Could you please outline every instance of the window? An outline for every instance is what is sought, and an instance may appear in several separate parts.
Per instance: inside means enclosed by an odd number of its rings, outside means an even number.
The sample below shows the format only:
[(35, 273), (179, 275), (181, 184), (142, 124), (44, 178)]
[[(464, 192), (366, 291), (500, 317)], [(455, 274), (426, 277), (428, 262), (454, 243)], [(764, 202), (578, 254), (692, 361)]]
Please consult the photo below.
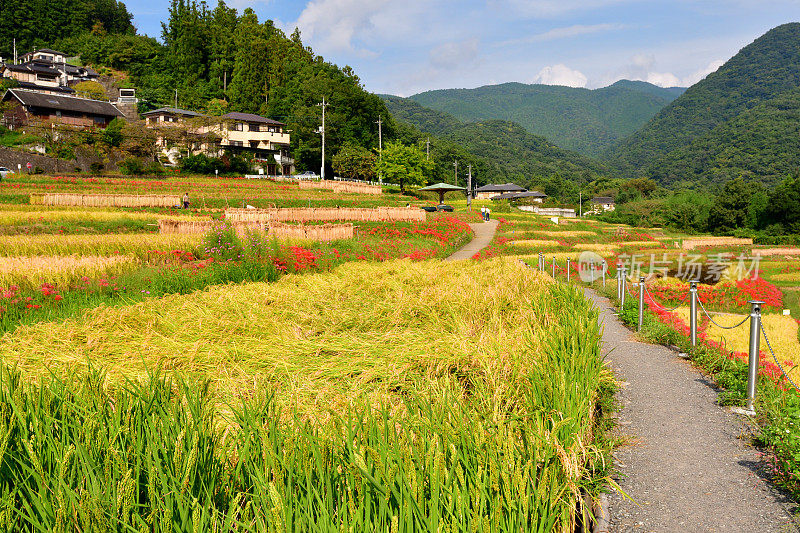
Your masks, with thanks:
[(231, 146), (236, 147), (243, 147), (243, 141), (232, 141), (231, 144)]
[(229, 129), (231, 131), (244, 131), (243, 126), (244, 128), (244, 123), (237, 123), (230, 124)]
[(251, 124), (253, 123), (249, 124), (249, 131), (253, 132), (257, 132), (261, 131), (260, 129), (260, 125), (258, 124)]

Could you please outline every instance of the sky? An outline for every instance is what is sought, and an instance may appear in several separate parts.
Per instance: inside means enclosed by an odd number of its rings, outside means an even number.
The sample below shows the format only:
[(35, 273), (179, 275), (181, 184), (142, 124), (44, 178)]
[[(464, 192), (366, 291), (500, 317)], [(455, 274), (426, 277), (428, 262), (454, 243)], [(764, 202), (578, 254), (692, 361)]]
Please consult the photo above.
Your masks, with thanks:
[[(738, 51), (771, 28), (784, 23), (800, 21), (800, 0), (420, 0), (228, 0), (227, 4), (238, 9), (253, 8), (261, 20), (271, 19), (288, 33), (299, 27), (303, 42), (328, 61), (352, 67), (368, 91), (408, 96), (430, 89), (470, 88), (507, 82), (537, 83), (592, 88), (604, 87), (620, 79), (644, 80), (663, 87), (692, 85), (717, 68)], [(167, 0), (126, 0), (138, 32), (160, 38), (160, 21), (167, 19)], [(206, 0), (213, 8), (217, 0)]]

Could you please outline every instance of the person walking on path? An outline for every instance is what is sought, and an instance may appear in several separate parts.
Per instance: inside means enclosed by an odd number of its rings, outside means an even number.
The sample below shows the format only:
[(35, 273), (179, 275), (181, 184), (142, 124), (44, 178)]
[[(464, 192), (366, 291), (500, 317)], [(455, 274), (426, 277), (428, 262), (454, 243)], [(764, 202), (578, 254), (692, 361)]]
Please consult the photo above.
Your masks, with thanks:
[(183, 197), (183, 209), (185, 209), (185, 210), (189, 208), (190, 202), (189, 194), (187, 191)]
[(487, 222), (490, 221), (490, 214), (491, 212), (489, 208), (487, 207), (486, 206), (485, 215), (485, 219)]

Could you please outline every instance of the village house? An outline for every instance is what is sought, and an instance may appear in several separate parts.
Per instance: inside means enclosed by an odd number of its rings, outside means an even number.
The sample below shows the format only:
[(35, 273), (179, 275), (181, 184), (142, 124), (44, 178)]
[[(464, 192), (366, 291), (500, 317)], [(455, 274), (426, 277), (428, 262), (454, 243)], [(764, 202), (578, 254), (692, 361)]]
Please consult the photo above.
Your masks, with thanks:
[[(267, 175), (291, 175), (294, 170), (294, 161), (290, 156), (289, 150), (290, 136), (285, 130), (285, 124), (259, 115), (235, 112), (228, 113), (219, 117), (214, 117), (187, 110), (169, 107), (164, 107), (142, 114), (147, 127), (163, 129), (158, 142), (164, 154), (174, 163), (177, 159), (180, 148), (191, 154), (203, 153), (210, 156), (220, 156), (226, 149), (238, 154), (245, 153), (252, 157), (255, 164), (261, 167)], [(185, 138), (178, 142), (179, 136), (167, 135), (169, 126), (186, 133)]]
[(476, 189), (476, 194), (475, 199), (481, 200), (488, 199), (492, 199), (503, 194), (512, 193), (519, 193), (526, 192), (526, 189), (513, 183), (507, 183), (503, 184), (489, 184)]
[(545, 194), (538, 191), (525, 191), (523, 192), (511, 192), (505, 193), (492, 197), (492, 200), (517, 200), (526, 198), (530, 198), (535, 203), (543, 203), (548, 196)]
[(13, 78), (18, 82), (20, 88), (45, 92), (51, 94), (64, 94), (75, 93), (70, 86), (83, 81), (96, 80), (100, 75), (89, 67), (80, 67), (67, 63), (67, 59), (64, 53), (49, 49), (41, 49), (21, 56), (21, 62), (15, 63), (4, 62), (0, 58), (0, 77)]
[(588, 212), (588, 214), (599, 214), (605, 212), (610, 212), (615, 210), (615, 203), (612, 197), (594, 197), (591, 202), (592, 208)]
[(104, 128), (115, 118), (125, 116), (114, 105), (108, 102), (65, 95), (58, 95), (18, 88), (7, 90), (0, 101), (7, 105), (2, 117), (2, 124), (10, 129), (14, 129), (30, 125), (40, 125), (48, 123), (59, 123), (82, 128)]

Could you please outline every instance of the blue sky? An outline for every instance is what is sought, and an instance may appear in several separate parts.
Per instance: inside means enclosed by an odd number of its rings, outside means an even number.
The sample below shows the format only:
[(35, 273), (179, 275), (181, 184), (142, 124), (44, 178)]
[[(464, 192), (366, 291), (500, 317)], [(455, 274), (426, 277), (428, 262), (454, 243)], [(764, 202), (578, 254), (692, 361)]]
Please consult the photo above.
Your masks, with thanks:
[[(251, 6), (262, 20), (271, 19), (288, 33), (299, 26), (304, 42), (329, 61), (353, 67), (369, 91), (407, 96), (429, 89), (471, 87), (513, 81), (597, 88), (623, 78), (649, 81), (662, 86), (689, 86), (711, 72), (743, 47), (775, 25), (800, 21), (800, 0), (650, 0), (313, 0), (309, 2), (286, 0), (229, 0), (228, 4), (240, 10)], [(168, 3), (164, 0), (127, 0), (138, 32), (160, 38), (160, 21), (166, 19)]]

